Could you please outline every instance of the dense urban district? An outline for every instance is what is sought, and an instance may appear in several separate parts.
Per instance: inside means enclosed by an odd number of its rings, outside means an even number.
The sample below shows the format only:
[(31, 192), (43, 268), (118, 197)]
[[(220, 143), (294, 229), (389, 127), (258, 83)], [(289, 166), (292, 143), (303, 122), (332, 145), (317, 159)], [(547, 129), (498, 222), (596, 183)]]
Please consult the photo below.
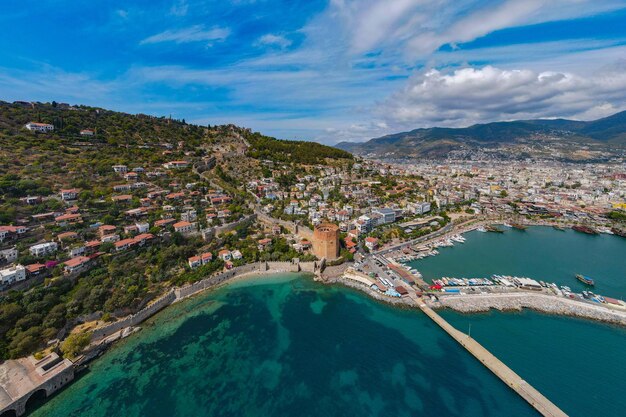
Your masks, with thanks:
[[(548, 224), (558, 228), (572, 227), (582, 233), (626, 234), (626, 174), (622, 160), (591, 164), (544, 161), (417, 160), (389, 163), (355, 157), (346, 151), (314, 143), (276, 140), (237, 126), (199, 126), (170, 118), (125, 114), (97, 108), (56, 103), (2, 102), (0, 106), (0, 287), (0, 359), (31, 357), (33, 369), (76, 360), (99, 330), (158, 303), (173, 290), (248, 266), (284, 262), (292, 265), (310, 263), (323, 280), (349, 275), (352, 285), (366, 285), (368, 290), (393, 297), (412, 297), (441, 289), (424, 283), (417, 272), (402, 265), (401, 261), (431, 254), (452, 235), (471, 227), (498, 232), (496, 224), (521, 228), (531, 224)], [(503, 279), (502, 284), (533, 287), (531, 282)]]

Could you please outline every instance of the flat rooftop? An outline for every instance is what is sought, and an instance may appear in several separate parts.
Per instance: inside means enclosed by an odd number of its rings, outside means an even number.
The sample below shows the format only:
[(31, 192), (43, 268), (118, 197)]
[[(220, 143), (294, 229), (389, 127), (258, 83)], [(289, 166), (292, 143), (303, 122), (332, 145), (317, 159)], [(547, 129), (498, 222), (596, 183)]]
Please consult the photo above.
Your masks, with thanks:
[(55, 353), (51, 353), (39, 361), (32, 356), (15, 360), (8, 360), (0, 364), (0, 409), (2, 409), (41, 386), (47, 381), (73, 365), (71, 361), (61, 358)]

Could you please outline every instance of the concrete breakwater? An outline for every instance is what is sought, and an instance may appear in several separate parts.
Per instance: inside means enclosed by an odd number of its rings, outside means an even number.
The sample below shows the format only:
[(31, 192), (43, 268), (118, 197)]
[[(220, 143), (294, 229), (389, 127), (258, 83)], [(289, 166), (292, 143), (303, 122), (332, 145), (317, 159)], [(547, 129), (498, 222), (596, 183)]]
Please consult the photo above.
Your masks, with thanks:
[(440, 297), (439, 302), (430, 304), (434, 308), (446, 307), (462, 313), (469, 313), (484, 312), (494, 309), (502, 311), (520, 310), (524, 308), (532, 309), (544, 313), (577, 317), (590, 319), (619, 325), (626, 326), (626, 311), (612, 310), (602, 306), (584, 303), (550, 295), (529, 293), (507, 293), (503, 294), (489, 294)]

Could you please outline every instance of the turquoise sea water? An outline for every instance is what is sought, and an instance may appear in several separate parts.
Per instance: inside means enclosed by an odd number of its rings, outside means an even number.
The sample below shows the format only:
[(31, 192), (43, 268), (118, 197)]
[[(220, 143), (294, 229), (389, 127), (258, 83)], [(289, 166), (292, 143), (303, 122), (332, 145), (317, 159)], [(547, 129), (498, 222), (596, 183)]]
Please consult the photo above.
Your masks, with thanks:
[(444, 276), (455, 277), (489, 277), (493, 274), (525, 276), (568, 286), (579, 292), (588, 288), (575, 279), (575, 274), (582, 274), (594, 278), (595, 282), (594, 292), (615, 298), (626, 300), (626, 239), (617, 236), (603, 235), (592, 236), (571, 230), (559, 231), (549, 227), (531, 227), (523, 231), (515, 229), (506, 229), (505, 233), (484, 233), (476, 231), (465, 234), (466, 242), (449, 248), (439, 248), (440, 255), (409, 263), (421, 272), (427, 280)]
[(460, 330), (467, 332), (471, 322), (471, 335), (511, 368), (572, 417), (618, 417), (626, 415), (626, 362), (624, 355), (626, 348), (626, 328), (566, 317), (550, 316), (529, 311), (518, 313), (492, 313), (475, 315), (462, 315), (445, 310), (441, 315)]
[(240, 283), (172, 306), (147, 323), (146, 328), (117, 346), (92, 365), (91, 371), (34, 412), (33, 416), (152, 416), (465, 416), (535, 416), (536, 412), (418, 311), (403, 310), (380, 304), (353, 290), (327, 287), (301, 276), (283, 274), (262, 285), (247, 286)]

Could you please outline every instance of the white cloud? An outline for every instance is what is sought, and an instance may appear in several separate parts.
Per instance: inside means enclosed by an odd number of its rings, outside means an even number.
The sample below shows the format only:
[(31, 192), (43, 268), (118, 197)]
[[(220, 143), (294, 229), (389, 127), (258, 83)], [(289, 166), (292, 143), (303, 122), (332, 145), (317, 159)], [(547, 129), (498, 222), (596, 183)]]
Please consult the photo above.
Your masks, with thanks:
[(481, 68), (463, 68), (447, 74), (437, 70), (430, 70), (411, 79), (403, 89), (397, 92), (378, 107), (377, 113), (391, 125), (397, 128), (412, 128), (436, 125), (447, 126), (464, 126), (479, 122), (544, 117), (594, 118), (608, 115), (620, 110), (626, 102), (626, 73), (622, 71), (599, 72), (589, 77), (563, 72), (537, 72), (530, 70), (506, 70), (488, 66)]
[(195, 25), (190, 27), (174, 30), (168, 30), (151, 36), (141, 41), (140, 44), (152, 44), (166, 42), (173, 42), (177, 44), (195, 42), (212, 42), (225, 40), (230, 34), (230, 29), (221, 27), (216, 27), (208, 29), (201, 25)]
[(283, 49), (291, 45), (292, 41), (283, 36), (271, 34), (267, 34), (260, 37), (257, 42), (258, 45), (274, 46)]
[(348, 44), (348, 54), (355, 55), (371, 52), (381, 53), (388, 57), (403, 57), (409, 63), (422, 59), (428, 59), (430, 54), (445, 44), (454, 45), (476, 39), (496, 30), (531, 24), (589, 16), (625, 7), (623, 0), (605, 0), (600, 2), (596, 0), (495, 0), (487, 2), (479, 0), (331, 0), (326, 10), (310, 22), (303, 30), (309, 38), (321, 43)]

